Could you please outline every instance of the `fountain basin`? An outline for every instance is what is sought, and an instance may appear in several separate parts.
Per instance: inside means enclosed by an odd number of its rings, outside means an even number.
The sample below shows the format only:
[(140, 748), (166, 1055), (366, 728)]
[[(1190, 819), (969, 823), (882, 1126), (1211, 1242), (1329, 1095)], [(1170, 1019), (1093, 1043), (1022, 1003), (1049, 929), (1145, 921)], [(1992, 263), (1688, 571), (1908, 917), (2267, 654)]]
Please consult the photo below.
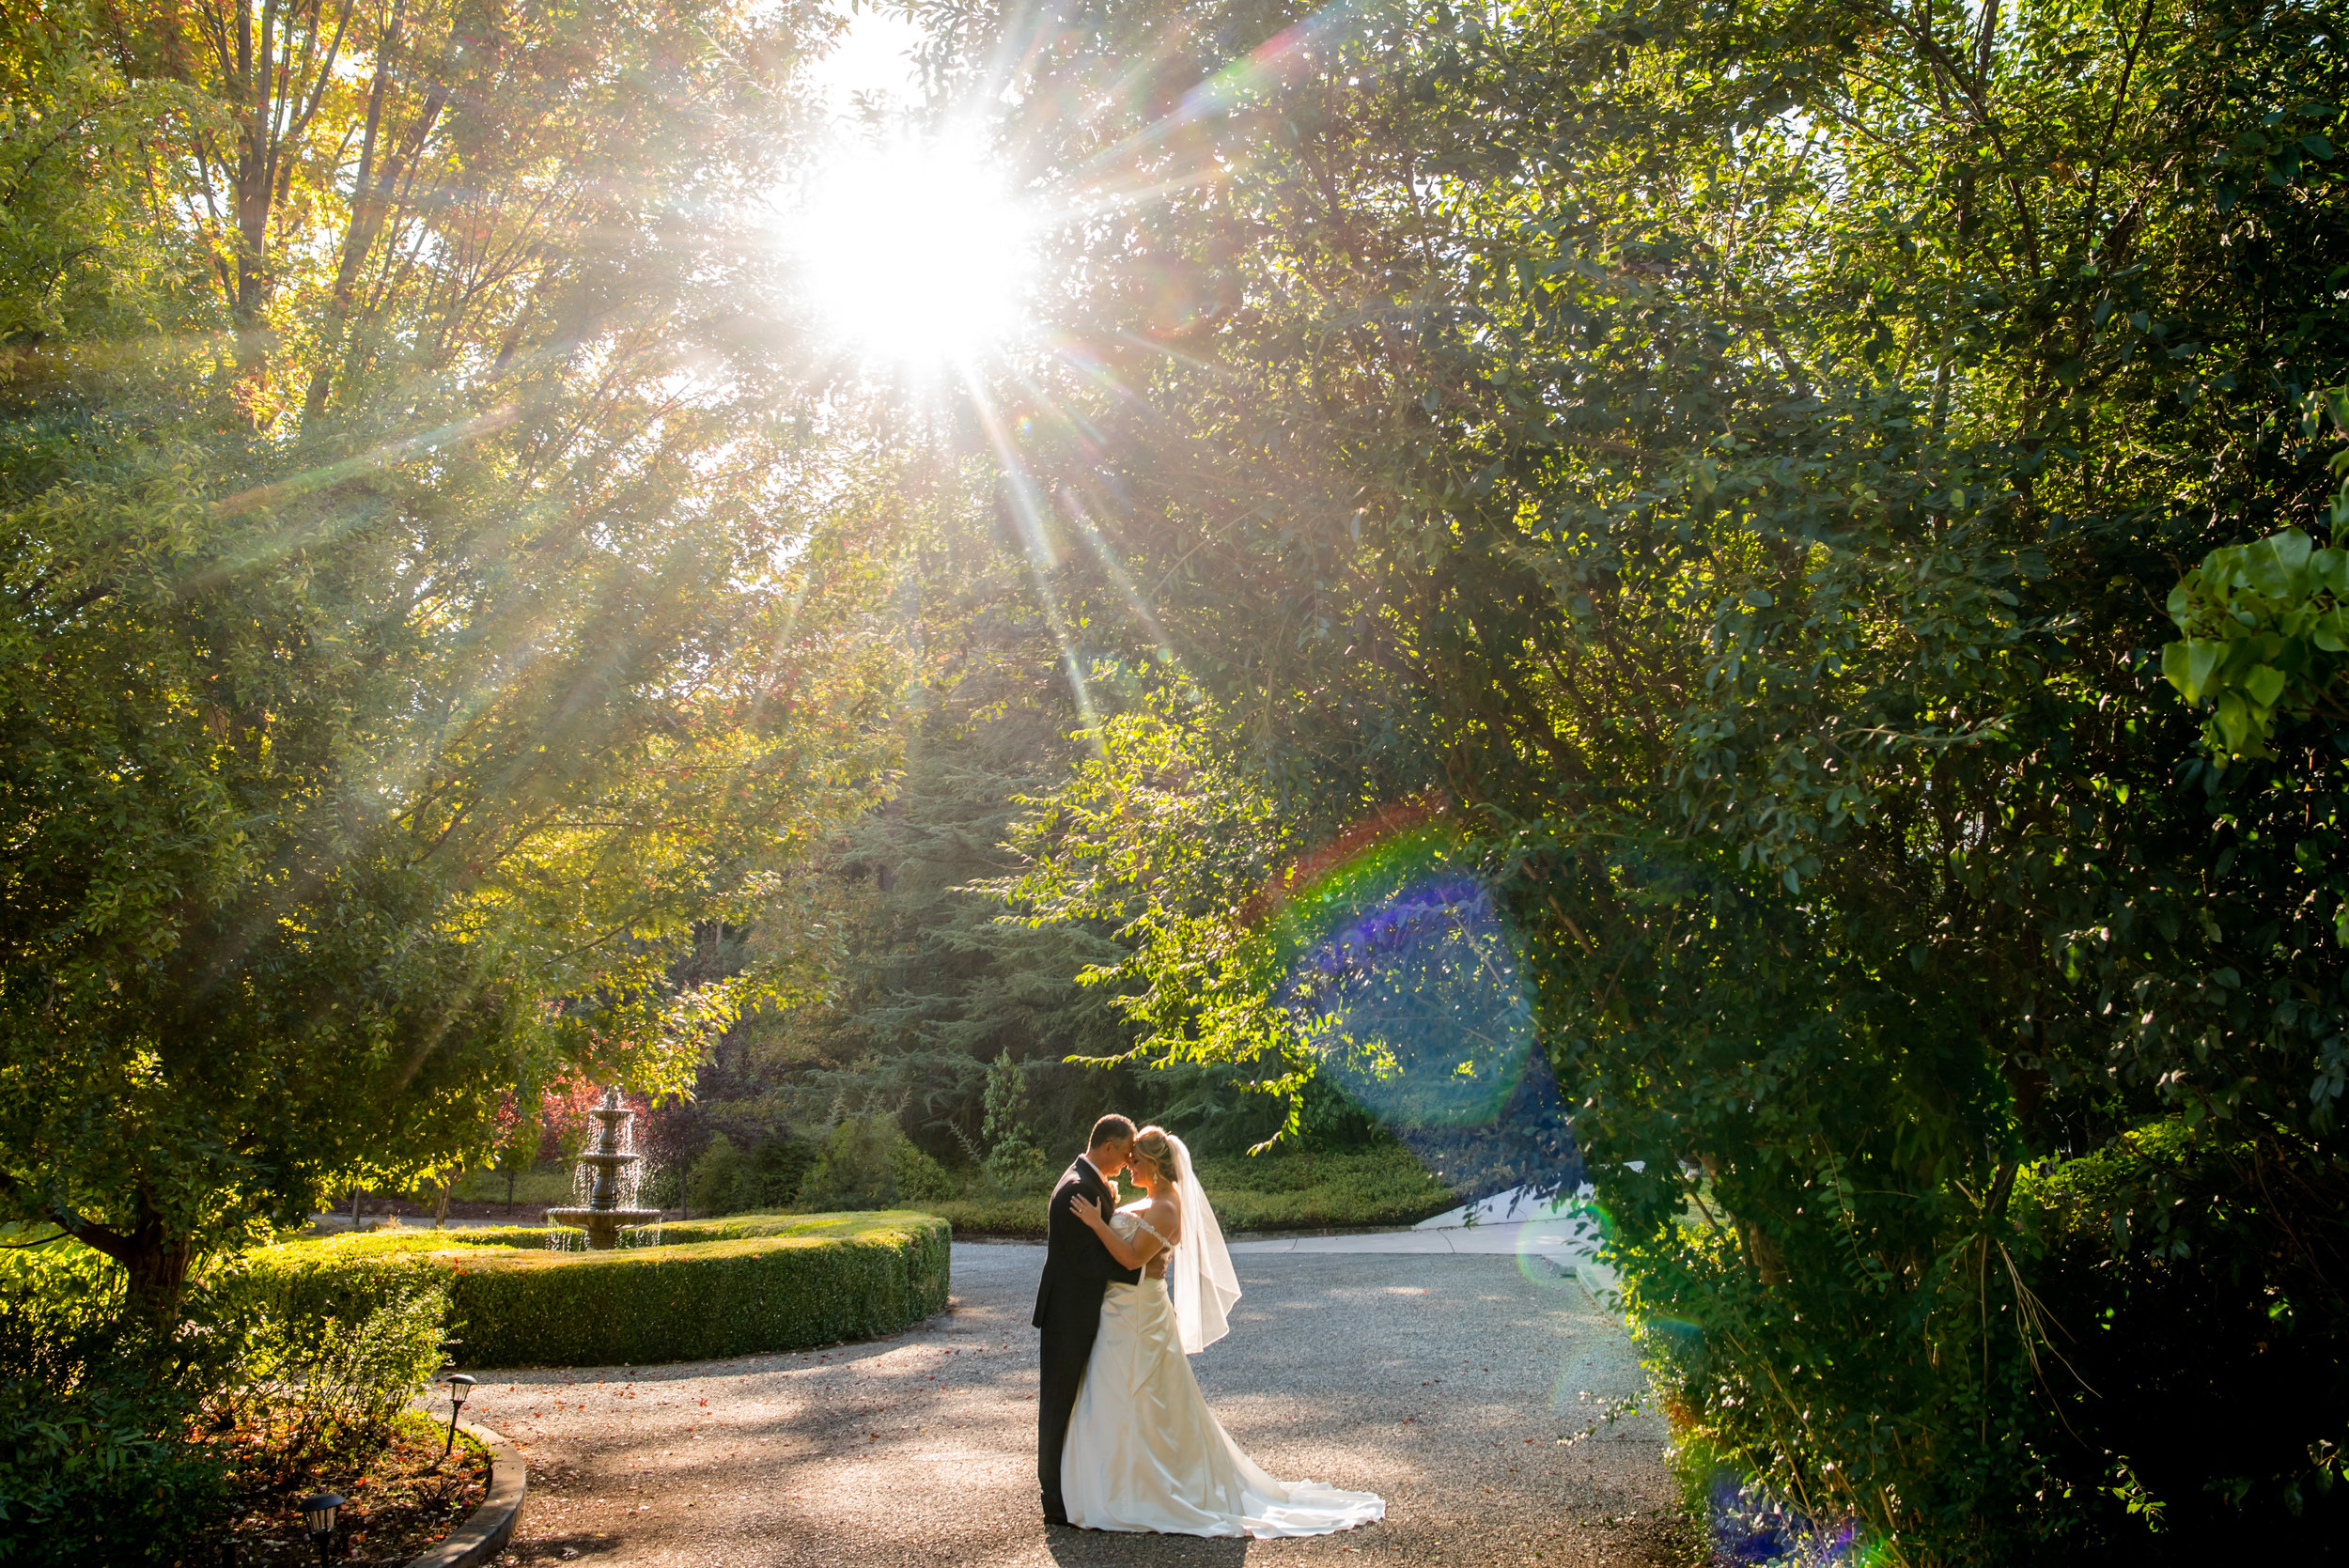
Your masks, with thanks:
[(589, 1250), (611, 1250), (617, 1246), (617, 1233), (620, 1229), (653, 1223), (661, 1219), (663, 1214), (658, 1209), (624, 1208), (562, 1207), (547, 1209), (546, 1218), (549, 1225), (573, 1227), (585, 1231)]

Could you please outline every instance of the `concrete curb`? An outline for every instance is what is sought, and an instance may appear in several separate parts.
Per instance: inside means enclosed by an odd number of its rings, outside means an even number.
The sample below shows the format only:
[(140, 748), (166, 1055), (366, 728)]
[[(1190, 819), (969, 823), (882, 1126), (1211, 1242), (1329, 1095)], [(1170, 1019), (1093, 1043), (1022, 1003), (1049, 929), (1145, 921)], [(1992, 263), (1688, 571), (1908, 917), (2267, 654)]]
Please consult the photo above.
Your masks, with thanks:
[(1623, 1311), (1619, 1276), (1607, 1265), (1586, 1260), (1565, 1260), (1539, 1254), (1529, 1254), (1526, 1261), (1549, 1278), (1574, 1281), (1600, 1311), (1619, 1316)]
[(476, 1568), (490, 1561), (507, 1543), (518, 1521), (526, 1491), (526, 1466), (518, 1452), (500, 1435), (476, 1423), (459, 1421), (459, 1429), (477, 1440), (490, 1453), (491, 1468), (483, 1504), (434, 1548), (411, 1561), (407, 1568)]

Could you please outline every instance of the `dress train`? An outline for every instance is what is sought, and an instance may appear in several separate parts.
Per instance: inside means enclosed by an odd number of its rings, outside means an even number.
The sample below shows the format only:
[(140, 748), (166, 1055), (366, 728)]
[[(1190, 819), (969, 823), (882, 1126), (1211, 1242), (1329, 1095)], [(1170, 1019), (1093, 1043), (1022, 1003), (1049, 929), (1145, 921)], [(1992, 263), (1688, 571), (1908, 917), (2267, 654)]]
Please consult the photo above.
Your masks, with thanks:
[[(1179, 1343), (1173, 1307), (1163, 1281), (1146, 1278), (1135, 1285), (1112, 1284), (1105, 1293), (1099, 1329), (1072, 1416), (1063, 1457), (1063, 1490), (1070, 1523), (1097, 1529), (1263, 1538), (1326, 1534), (1383, 1518), (1385, 1502), (1375, 1494), (1344, 1491), (1311, 1481), (1285, 1483), (1271, 1476), (1238, 1449), (1207, 1407)], [(1140, 1221), (1122, 1211), (1112, 1223), (1129, 1236)]]

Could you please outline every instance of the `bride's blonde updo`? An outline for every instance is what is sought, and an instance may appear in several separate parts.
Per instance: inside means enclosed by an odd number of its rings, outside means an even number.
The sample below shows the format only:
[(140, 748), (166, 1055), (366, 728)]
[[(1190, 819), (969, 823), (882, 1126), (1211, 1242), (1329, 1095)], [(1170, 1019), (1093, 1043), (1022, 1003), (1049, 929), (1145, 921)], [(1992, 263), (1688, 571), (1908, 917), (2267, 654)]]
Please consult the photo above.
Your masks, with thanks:
[(1149, 1162), (1164, 1179), (1171, 1182), (1179, 1178), (1178, 1164), (1169, 1136), (1163, 1128), (1152, 1125), (1142, 1129), (1134, 1138), (1131, 1150), (1135, 1156)]

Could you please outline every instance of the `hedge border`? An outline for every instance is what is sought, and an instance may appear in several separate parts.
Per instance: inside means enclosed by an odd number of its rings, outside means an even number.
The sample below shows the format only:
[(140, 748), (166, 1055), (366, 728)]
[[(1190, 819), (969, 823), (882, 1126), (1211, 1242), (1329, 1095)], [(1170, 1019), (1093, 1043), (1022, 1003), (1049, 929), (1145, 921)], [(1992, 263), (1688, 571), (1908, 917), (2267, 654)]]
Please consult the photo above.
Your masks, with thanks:
[(296, 1312), (357, 1313), (398, 1281), (426, 1278), (448, 1287), (455, 1366), (474, 1368), (647, 1365), (799, 1349), (897, 1332), (946, 1308), (950, 1286), (952, 1234), (944, 1219), (907, 1211), (864, 1215), (793, 1216), (743, 1229), (779, 1232), (598, 1253), (428, 1241), (429, 1233), (289, 1245), (253, 1256), (253, 1281)]

